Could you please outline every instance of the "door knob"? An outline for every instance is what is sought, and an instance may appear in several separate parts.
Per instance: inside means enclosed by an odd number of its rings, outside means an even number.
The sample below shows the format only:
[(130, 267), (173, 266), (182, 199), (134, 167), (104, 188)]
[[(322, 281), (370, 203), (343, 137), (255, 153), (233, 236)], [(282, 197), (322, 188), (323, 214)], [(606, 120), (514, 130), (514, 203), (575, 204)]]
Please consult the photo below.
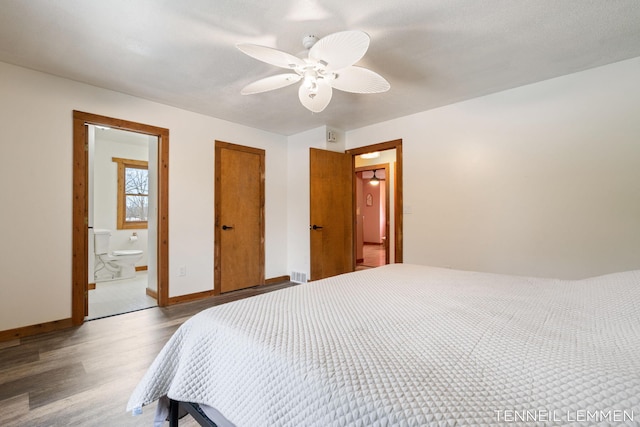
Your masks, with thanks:
[(310, 228), (314, 230), (321, 229), (324, 227), (320, 226), (314, 224), (314, 225), (310, 227)]
[(223, 225), (222, 227), (222, 231), (223, 230), (233, 229), (233, 227), (231, 226)]

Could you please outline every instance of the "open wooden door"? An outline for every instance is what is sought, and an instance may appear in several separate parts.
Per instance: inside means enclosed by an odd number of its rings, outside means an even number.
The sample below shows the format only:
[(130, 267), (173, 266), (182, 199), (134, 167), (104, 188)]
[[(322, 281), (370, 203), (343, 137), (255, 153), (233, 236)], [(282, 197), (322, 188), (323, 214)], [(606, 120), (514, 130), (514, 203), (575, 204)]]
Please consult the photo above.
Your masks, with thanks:
[(265, 197), (264, 182), (265, 154), (264, 150), (216, 141), (215, 150), (215, 256), (215, 282), (214, 293), (217, 294), (254, 286), (264, 284), (264, 211)]
[(353, 208), (352, 181), (353, 177), (352, 168), (352, 156), (347, 154), (311, 148), (310, 153), (310, 270), (311, 280), (316, 280), (352, 271), (354, 267), (353, 258), (353, 229), (352, 214)]

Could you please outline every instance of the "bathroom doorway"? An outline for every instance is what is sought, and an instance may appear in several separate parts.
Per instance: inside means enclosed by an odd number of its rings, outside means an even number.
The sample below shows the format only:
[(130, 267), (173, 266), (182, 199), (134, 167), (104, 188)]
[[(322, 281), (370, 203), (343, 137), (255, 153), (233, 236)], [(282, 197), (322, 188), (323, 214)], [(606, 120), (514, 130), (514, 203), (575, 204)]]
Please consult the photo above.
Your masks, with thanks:
[(148, 213), (157, 211), (157, 157), (158, 137), (125, 130), (87, 124), (88, 146), (88, 212), (88, 313), (85, 320), (101, 318), (157, 306), (157, 278), (154, 246), (157, 240), (155, 219)]
[[(73, 229), (72, 244), (73, 254), (72, 277), (72, 324), (81, 325), (89, 314), (89, 284), (94, 283), (95, 265), (93, 274), (89, 274), (89, 259), (95, 263), (95, 247), (88, 247), (95, 244), (94, 225), (101, 225), (93, 223), (90, 228), (90, 218), (94, 221), (95, 207), (89, 196), (91, 164), (89, 157), (89, 146), (95, 143), (95, 127), (99, 126), (116, 130), (133, 132), (141, 135), (149, 141), (149, 147), (154, 145), (156, 149), (149, 149), (147, 168), (156, 171), (148, 175), (156, 178), (155, 182), (149, 181), (146, 197), (156, 199), (146, 204), (147, 221), (146, 238), (135, 228), (141, 224), (133, 224), (133, 229), (110, 224), (100, 231), (108, 231), (109, 239), (105, 249), (103, 240), (101, 250), (105, 256), (101, 261), (108, 261), (114, 281), (129, 276), (123, 272), (140, 267), (135, 275), (147, 276), (145, 293), (155, 298), (158, 306), (167, 306), (169, 298), (168, 278), (168, 199), (169, 133), (168, 129), (77, 111), (73, 111)], [(110, 240), (112, 230), (126, 230), (125, 243), (132, 246), (147, 241), (146, 263), (147, 267), (146, 273), (139, 273), (145, 271), (140, 258), (131, 263), (131, 251), (139, 251), (139, 248), (115, 248), (122, 236), (114, 238), (113, 246)], [(137, 160), (112, 156), (110, 160), (117, 168), (123, 164)], [(124, 250), (127, 263), (112, 251)], [(132, 217), (124, 213), (124, 220), (139, 221), (139, 217)], [(135, 196), (143, 195), (144, 191), (137, 191)], [(139, 254), (132, 257), (137, 258)]]

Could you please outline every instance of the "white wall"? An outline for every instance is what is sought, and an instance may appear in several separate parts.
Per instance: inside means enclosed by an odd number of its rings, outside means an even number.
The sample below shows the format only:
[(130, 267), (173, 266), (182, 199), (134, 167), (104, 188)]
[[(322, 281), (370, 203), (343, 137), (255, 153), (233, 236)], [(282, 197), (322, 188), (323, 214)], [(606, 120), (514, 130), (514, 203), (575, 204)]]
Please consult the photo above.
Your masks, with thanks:
[[(170, 297), (212, 289), (213, 279), (213, 160), (215, 139), (266, 149), (266, 278), (297, 271), (309, 273), (309, 147), (341, 150), (401, 138), (403, 143), (405, 211), (404, 222), (405, 262), (505, 273), (565, 277), (580, 277), (640, 267), (640, 121), (636, 120), (640, 109), (639, 58), (495, 94), (348, 132), (339, 134), (339, 143), (327, 145), (325, 126), (288, 138), (0, 62), (0, 156), (3, 160), (0, 191), (0, 331), (71, 317), (72, 109), (170, 128), (169, 241)], [(179, 265), (187, 265), (187, 277), (176, 277)]]
[[(213, 289), (214, 143), (215, 139), (266, 149), (266, 278), (287, 275), (287, 211), (286, 194), (281, 190), (287, 186), (287, 138), (217, 119), (3, 63), (0, 63), (0, 158), (4, 161), (0, 171), (0, 199), (2, 204), (0, 226), (0, 331), (71, 317), (72, 155), (72, 109), (168, 128), (170, 132), (169, 201), (169, 249), (170, 297)], [(187, 276), (176, 277), (179, 265), (187, 265)]]
[[(340, 152), (345, 152), (345, 133), (336, 129), (322, 126), (317, 128), (294, 135), (288, 137), (287, 152), (287, 170), (288, 180), (286, 186), (287, 217), (288, 223), (287, 233), (288, 267), (289, 275), (293, 272), (304, 273), (308, 279), (310, 275), (310, 238), (309, 233), (310, 211), (309, 148), (316, 148)], [(327, 133), (330, 129), (336, 137), (336, 142), (327, 142)]]
[(400, 138), (403, 142), (404, 189), (404, 262), (513, 274), (577, 278), (617, 271), (640, 268), (640, 86), (640, 58), (626, 61), (534, 84), (347, 132), (347, 149)]
[(293, 272), (305, 273), (309, 279), (310, 273), (310, 238), (309, 234), (310, 208), (309, 151), (311, 147), (315, 148), (326, 149), (326, 129), (325, 126), (288, 137), (287, 164), (287, 169), (288, 180), (286, 186), (288, 223), (287, 238), (289, 274)]

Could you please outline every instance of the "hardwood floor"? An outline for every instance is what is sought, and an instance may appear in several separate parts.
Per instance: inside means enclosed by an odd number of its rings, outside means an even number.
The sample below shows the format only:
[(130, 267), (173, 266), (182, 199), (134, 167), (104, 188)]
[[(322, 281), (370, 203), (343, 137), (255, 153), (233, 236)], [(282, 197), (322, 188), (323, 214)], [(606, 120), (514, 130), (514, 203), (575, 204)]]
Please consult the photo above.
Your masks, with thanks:
[[(209, 307), (296, 285), (293, 281), (242, 290), (197, 301), (179, 304), (164, 308), (157, 307), (107, 318), (92, 320), (80, 327), (0, 343), (0, 426), (29, 426), (152, 426), (156, 403), (144, 408), (143, 414), (135, 417), (125, 411), (127, 401), (133, 389), (162, 347), (177, 328), (187, 319), (198, 312)], [(196, 426), (195, 420), (186, 418), (180, 421), (180, 426)]]

